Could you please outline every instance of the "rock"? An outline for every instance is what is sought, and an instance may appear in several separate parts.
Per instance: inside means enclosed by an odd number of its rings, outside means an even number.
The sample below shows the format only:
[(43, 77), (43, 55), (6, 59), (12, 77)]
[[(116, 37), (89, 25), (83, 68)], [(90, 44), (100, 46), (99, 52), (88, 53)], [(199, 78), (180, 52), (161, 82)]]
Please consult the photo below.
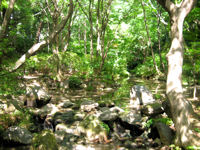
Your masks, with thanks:
[(142, 116), (141, 116), (140, 112), (139, 112), (136, 110), (130, 110), (132, 111), (121, 113), (119, 116), (119, 118), (123, 121), (133, 125), (137, 125), (135, 124), (140, 125), (141, 125), (142, 120)]
[(80, 132), (77, 127), (78, 126), (71, 126), (64, 124), (57, 124), (55, 128), (55, 131), (62, 131), (68, 134), (77, 135), (75, 136), (80, 136)]
[(86, 101), (82, 102), (80, 107), (81, 111), (90, 112), (93, 110), (94, 110), (100, 105), (98, 103), (91, 101)]
[(170, 105), (169, 100), (164, 100), (166, 101), (163, 101), (162, 105), (165, 113), (167, 114), (169, 118), (172, 118), (172, 115), (170, 109)]
[(36, 135), (33, 139), (33, 143), (32, 143), (34, 148), (32, 149), (45, 150), (58, 150), (58, 145), (55, 137), (53, 133), (54, 132), (52, 132), (48, 130), (43, 130), (41, 133)]
[(41, 87), (40, 84), (35, 81), (35, 82), (28, 86), (27, 85), (26, 92), (26, 97), (25, 102), (28, 107), (41, 107), (47, 104), (51, 99), (51, 97), (44, 88)]
[(165, 111), (164, 110), (162, 106), (163, 105), (157, 102), (154, 103), (145, 105), (141, 110), (141, 111), (144, 115), (151, 116), (155, 116), (159, 114), (161, 114)]
[(139, 85), (135, 85), (131, 88), (130, 93), (130, 103), (132, 106), (137, 108), (139, 104), (140, 105), (144, 105), (149, 104), (155, 102), (155, 98), (154, 100), (152, 93), (144, 86)]
[(101, 121), (113, 121), (117, 119), (119, 115), (119, 113), (121, 113), (125, 111), (118, 107), (114, 107), (112, 108), (108, 109), (110, 108), (104, 110), (100, 115), (99, 118)]
[(31, 144), (33, 136), (32, 135), (27, 129), (16, 126), (12, 126), (8, 128), (3, 134), (3, 139), (8, 141), (10, 142), (14, 142), (22, 144)]
[(55, 133), (54, 133), (58, 146), (59, 144), (59, 149), (62, 150), (72, 150), (74, 145), (78, 142), (76, 141), (81, 138), (79, 135), (79, 137), (75, 135), (68, 133), (67, 135), (65, 131), (59, 130), (60, 131), (55, 131)]
[(66, 101), (61, 102), (58, 106), (62, 108), (69, 108), (73, 106), (75, 104), (68, 100)]
[(80, 132), (84, 134), (86, 138), (87, 141), (90, 142), (97, 142), (101, 143), (105, 142), (109, 142), (108, 138), (107, 137), (109, 130), (109, 129), (108, 125), (99, 120), (98, 118), (92, 115), (88, 115), (80, 124), (78, 127)]
[(69, 124), (73, 123), (75, 120), (74, 118), (75, 114), (73, 111), (68, 111), (64, 112), (56, 112), (54, 116), (53, 117), (53, 123), (55, 126), (60, 123), (64, 123)]
[(160, 137), (162, 143), (166, 145), (170, 145), (172, 142), (174, 136), (173, 132), (171, 128), (165, 124), (161, 122), (156, 122), (155, 124), (155, 128), (156, 127)]
[(41, 118), (41, 119), (46, 117), (47, 115), (51, 115), (51, 116), (55, 114), (55, 113), (59, 111), (58, 107), (56, 105), (52, 104), (48, 103), (50, 104), (48, 104), (43, 107), (39, 109), (35, 110), (34, 114), (35, 114)]

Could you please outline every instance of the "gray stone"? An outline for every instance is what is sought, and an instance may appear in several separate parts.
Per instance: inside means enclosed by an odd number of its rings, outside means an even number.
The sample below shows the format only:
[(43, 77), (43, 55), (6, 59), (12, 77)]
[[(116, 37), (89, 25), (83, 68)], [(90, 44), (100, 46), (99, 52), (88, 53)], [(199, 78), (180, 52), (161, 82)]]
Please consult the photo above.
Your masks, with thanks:
[(68, 101), (64, 101), (58, 105), (60, 106), (58, 107), (65, 108), (69, 108), (73, 106), (75, 104), (73, 103), (72, 102), (67, 100)]
[(51, 99), (51, 97), (44, 88), (41, 87), (40, 84), (35, 81), (35, 82), (30, 85), (26, 87), (26, 99), (25, 99), (27, 106), (32, 107), (37, 107), (35, 106), (40, 107), (46, 105)]
[(145, 105), (141, 110), (141, 111), (144, 115), (151, 116), (155, 116), (164, 112), (164, 110), (162, 106), (163, 105), (157, 102), (154, 103)]
[(73, 123), (75, 120), (74, 118), (75, 114), (73, 111), (67, 111), (65, 112), (56, 112), (54, 116), (53, 117), (53, 121), (54, 125), (56, 125), (60, 123), (64, 123), (69, 124)]
[(170, 145), (172, 142), (174, 136), (173, 132), (171, 128), (165, 124), (161, 122), (157, 122), (156, 124), (155, 122), (155, 127), (156, 127), (160, 137), (161, 142), (166, 145)]
[(74, 143), (77, 143), (78, 138), (81, 138), (77, 136), (69, 133), (67, 135), (65, 131), (59, 130), (60, 131), (55, 131), (54, 135), (55, 135), (56, 140), (59, 146), (59, 150), (70, 150), (74, 148), (72, 146), (76, 144)]
[(80, 132), (77, 127), (78, 126), (70, 126), (66, 124), (57, 124), (55, 128), (55, 131), (62, 131), (68, 134), (77, 135), (75, 136), (80, 136), (81, 133)]
[(113, 121), (117, 119), (118, 115), (118, 113), (110, 111), (111, 110), (108, 110), (104, 111), (104, 112), (100, 114), (99, 119), (102, 121)]
[(52, 104), (51, 105), (50, 103), (46, 105), (39, 109), (35, 110), (35, 112), (34, 113), (39, 116), (41, 117), (39, 118), (43, 118), (47, 116), (48, 115), (53, 115), (60, 110), (58, 108), (56, 105)]
[(99, 119), (102, 121), (113, 121), (117, 119), (120, 113), (124, 112), (125, 111), (118, 107), (113, 107), (109, 109), (110, 108), (106, 108), (108, 109), (104, 108), (105, 110), (100, 114)]
[(155, 102), (155, 98), (154, 100), (152, 93), (144, 86), (139, 85), (135, 85), (131, 88), (130, 93), (130, 103), (132, 106), (137, 108), (139, 104), (140, 105), (144, 105), (149, 104)]
[(142, 117), (140, 113), (136, 112), (136, 110), (131, 110), (130, 112), (126, 112), (119, 115), (120, 119), (123, 121), (128, 123), (132, 125), (136, 125), (137, 123), (139, 126), (142, 120)]
[(33, 136), (32, 135), (27, 129), (16, 126), (12, 126), (8, 128), (3, 134), (3, 139), (6, 140), (13, 142), (16, 142), (22, 144), (31, 144)]
[(80, 107), (81, 111), (89, 112), (96, 109), (99, 105), (98, 103), (91, 101), (85, 101), (83, 102), (82, 102)]
[(164, 109), (164, 112), (169, 116), (167, 117), (172, 118), (172, 115), (170, 109), (170, 105), (169, 100), (166, 100), (162, 102), (162, 105)]

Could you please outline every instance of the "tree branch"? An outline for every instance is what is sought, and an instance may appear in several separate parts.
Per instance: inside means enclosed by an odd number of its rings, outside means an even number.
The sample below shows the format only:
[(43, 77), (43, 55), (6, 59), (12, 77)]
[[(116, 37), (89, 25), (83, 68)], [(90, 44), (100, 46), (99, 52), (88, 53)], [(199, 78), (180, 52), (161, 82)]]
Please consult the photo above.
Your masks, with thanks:
[(80, 0), (77, 0), (78, 3), (81, 9), (86, 16), (89, 21), (89, 16), (88, 15), (83, 8), (82, 4), (78, 1)]
[(59, 25), (60, 26), (57, 26), (54, 32), (49, 36), (47, 40), (43, 40), (42, 42), (35, 44), (29, 49), (27, 53), (26, 53), (22, 56), (21, 57), (15, 64), (15, 65), (11, 70), (11, 72), (14, 72), (15, 71), (23, 65), (28, 58), (36, 52), (47, 46), (47, 44), (53, 41), (57, 34), (58, 34), (62, 31), (69, 19), (73, 12), (73, 0), (70, 0), (70, 4), (67, 16), (63, 19)]

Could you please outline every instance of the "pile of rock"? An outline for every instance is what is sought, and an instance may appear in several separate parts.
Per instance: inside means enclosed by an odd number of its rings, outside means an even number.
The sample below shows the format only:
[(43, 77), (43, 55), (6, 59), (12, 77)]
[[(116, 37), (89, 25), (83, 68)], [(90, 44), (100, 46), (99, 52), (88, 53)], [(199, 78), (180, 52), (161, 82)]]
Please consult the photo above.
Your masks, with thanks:
[[(160, 117), (165, 111), (161, 102), (156, 101), (149, 90), (143, 86), (136, 85), (131, 89), (130, 96), (130, 103), (126, 108), (121, 108), (114, 105), (104, 107), (107, 105), (99, 105), (98, 101), (84, 100), (79, 105), (67, 99), (63, 99), (59, 104), (52, 104), (50, 101), (51, 97), (40, 87), (36, 86), (31, 87), (27, 95), (35, 94), (34, 100), (42, 100), (45, 102), (40, 105), (41, 108), (37, 108), (33, 109), (33, 112), (38, 119), (43, 121), (41, 122), (44, 130), (48, 129), (52, 131), (57, 141), (57, 146), (61, 149), (74, 149), (78, 146), (82, 145), (83, 146), (88, 143), (101, 143), (120, 142), (130, 148), (137, 148), (140, 142), (142, 146), (147, 147), (160, 142), (167, 145), (171, 144), (173, 137), (173, 130), (165, 124), (161, 122), (157, 122), (149, 127), (147, 125), (147, 121)], [(33, 134), (26, 129), (19, 127), (13, 126), (4, 132), (4, 140), (17, 142), (23, 144), (28, 144), (32, 143)], [(140, 141), (140, 139), (146, 140), (146, 143)], [(154, 139), (159, 138), (159, 142)], [(151, 139), (155, 140), (152, 143)], [(44, 93), (41, 95), (38, 93)]]

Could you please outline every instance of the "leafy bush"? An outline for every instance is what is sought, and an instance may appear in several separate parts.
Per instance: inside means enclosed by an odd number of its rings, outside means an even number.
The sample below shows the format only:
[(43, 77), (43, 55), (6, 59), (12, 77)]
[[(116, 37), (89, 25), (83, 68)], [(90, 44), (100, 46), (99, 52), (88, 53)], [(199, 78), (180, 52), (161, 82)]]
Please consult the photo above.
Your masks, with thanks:
[[(20, 87), (20, 83), (23, 81), (20, 79), (20, 76), (23, 75), (17, 72), (13, 73), (4, 72), (3, 71), (0, 73), (4, 74), (5, 73), (5, 75), (2, 75), (0, 78), (0, 84), (1, 82), (0, 89), (0, 95), (5, 95), (3, 96), (10, 95), (16, 95), (23, 94), (25, 91), (23, 87)], [(17, 89), (19, 90), (16, 90)]]
[(152, 125), (156, 123), (157, 122), (161, 122), (169, 126), (173, 124), (173, 122), (171, 118), (157, 118), (155, 119), (149, 119), (146, 124), (145, 126), (148, 128)]
[(80, 78), (79, 78), (75, 76), (71, 76), (70, 78), (69, 76), (69, 88), (74, 89), (80, 88), (81, 82)]
[[(151, 57), (147, 57), (145, 62), (142, 64), (140, 64), (131, 71), (134, 75), (141, 77), (151, 77), (155, 75), (156, 75), (157, 72), (156, 72), (153, 61), (152, 57), (150, 56)], [(162, 65), (160, 63), (160, 58), (158, 54), (155, 54), (155, 60), (157, 64), (158, 67)], [(165, 57), (163, 56), (165, 56), (164, 52), (162, 55), (163, 61), (166, 67), (166, 62), (167, 64)]]

